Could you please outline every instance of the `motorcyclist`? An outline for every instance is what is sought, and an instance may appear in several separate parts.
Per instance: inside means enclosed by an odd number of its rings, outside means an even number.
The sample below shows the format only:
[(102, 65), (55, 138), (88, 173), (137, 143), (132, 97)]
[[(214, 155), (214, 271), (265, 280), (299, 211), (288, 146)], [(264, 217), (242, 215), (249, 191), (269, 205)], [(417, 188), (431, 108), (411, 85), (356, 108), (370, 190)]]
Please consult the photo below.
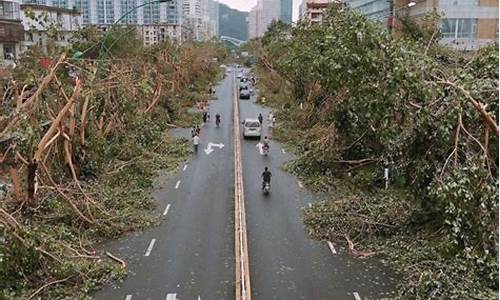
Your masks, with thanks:
[(262, 126), (263, 121), (263, 117), (261, 113), (259, 113), (258, 118), (259, 121)]
[(219, 126), (221, 119), (220, 121), (220, 117), (221, 117), (219, 113), (218, 112), (215, 116), (215, 119), (217, 127)]
[(266, 183), (270, 185), (272, 175), (270, 171), (269, 172), (268, 167), (265, 167), (264, 171), (261, 176), (263, 180), (262, 184), (262, 188), (263, 190), (266, 184)]
[(268, 151), (270, 147), (269, 142), (269, 140), (267, 136), (265, 136), (263, 140), (263, 150), (264, 150)]

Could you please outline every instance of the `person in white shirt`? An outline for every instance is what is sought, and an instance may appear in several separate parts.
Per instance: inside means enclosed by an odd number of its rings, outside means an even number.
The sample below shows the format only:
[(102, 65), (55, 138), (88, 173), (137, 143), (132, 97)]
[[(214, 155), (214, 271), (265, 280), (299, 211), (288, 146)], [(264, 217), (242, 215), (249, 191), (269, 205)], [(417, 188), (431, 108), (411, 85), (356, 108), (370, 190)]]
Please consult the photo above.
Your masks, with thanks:
[(198, 147), (200, 140), (199, 136), (197, 135), (199, 134), (195, 134), (193, 138), (193, 142), (194, 152), (197, 153), (198, 151)]

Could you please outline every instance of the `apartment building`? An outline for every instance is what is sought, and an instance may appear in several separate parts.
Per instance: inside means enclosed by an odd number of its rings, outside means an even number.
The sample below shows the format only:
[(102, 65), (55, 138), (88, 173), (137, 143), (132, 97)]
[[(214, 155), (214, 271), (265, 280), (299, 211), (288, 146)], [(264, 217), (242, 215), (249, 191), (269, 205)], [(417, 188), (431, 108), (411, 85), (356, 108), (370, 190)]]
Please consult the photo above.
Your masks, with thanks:
[(333, 2), (332, 0), (303, 0), (299, 7), (299, 18), (307, 21), (311, 24), (319, 24), (323, 23), (324, 15), (325, 17), (325, 12), (329, 4)]
[[(249, 37), (251, 38), (262, 37), (265, 33), (270, 24), (275, 20), (279, 20), (282, 15), (281, 10), (282, 5), (280, 0), (258, 0), (257, 5), (253, 7), (249, 13), (248, 27)], [(250, 18), (252, 19), (250, 23)]]
[(146, 24), (163, 23), (180, 24), (182, 20), (182, 0), (173, 0), (162, 3), (150, 3), (135, 9), (137, 7), (151, 1), (149, 0), (23, 0), (23, 4), (34, 4), (78, 10), (82, 15), (84, 25), (99, 25), (112, 24), (117, 21), (122, 24), (137, 24), (141, 25)]
[[(50, 40), (53, 46), (63, 47), (68, 45), (74, 33), (82, 27), (82, 14), (75, 9), (70, 9), (57, 6), (49, 6), (37, 4), (21, 4), (21, 18), (24, 29), (25, 38), (21, 47), (22, 52), (36, 45), (46, 51)], [(57, 29), (57, 33), (49, 31), (51, 29)], [(58, 36), (51, 36), (56, 33)]]
[(20, 5), (18, 1), (9, 1), (1, 0), (0, 3), (0, 66), (5, 66), (11, 64), (15, 58), (17, 58), (21, 51), (21, 44), (24, 39), (24, 29), (21, 21), (20, 12)]
[(141, 36), (145, 46), (155, 45), (156, 44), (170, 40), (171, 41), (175, 41), (182, 42), (184, 39), (184, 29), (182, 25), (174, 24), (165, 24), (157, 23), (159, 24), (145, 25), (137, 25), (137, 33)]

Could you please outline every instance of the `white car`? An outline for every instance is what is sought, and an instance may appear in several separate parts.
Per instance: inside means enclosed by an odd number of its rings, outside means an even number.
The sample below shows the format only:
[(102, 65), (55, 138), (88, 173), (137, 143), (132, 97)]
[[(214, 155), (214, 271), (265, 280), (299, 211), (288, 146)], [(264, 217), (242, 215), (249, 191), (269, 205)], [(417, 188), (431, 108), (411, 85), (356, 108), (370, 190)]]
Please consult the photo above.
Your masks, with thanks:
[(242, 122), (243, 126), (243, 136), (244, 138), (249, 137), (261, 137), (261, 125), (258, 119), (251, 118), (247, 118)]

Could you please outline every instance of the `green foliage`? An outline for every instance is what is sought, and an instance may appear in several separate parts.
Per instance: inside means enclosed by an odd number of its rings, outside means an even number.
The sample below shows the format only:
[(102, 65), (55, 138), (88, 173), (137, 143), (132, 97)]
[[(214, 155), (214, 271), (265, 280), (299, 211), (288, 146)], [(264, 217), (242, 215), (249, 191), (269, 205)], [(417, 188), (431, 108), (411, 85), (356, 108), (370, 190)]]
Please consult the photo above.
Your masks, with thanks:
[[(321, 238), (338, 237), (346, 232), (360, 238), (367, 237), (376, 242), (387, 240), (390, 246), (403, 236), (402, 244), (393, 247), (392, 256), (402, 255), (403, 247), (415, 244), (406, 235), (419, 229), (427, 230), (422, 236), (432, 251), (429, 258), (444, 268), (444, 276), (431, 267), (411, 269), (405, 273), (426, 279), (400, 283), (406, 292), (400, 297), (437, 299), (451, 295), (455, 299), (467, 298), (478, 291), (485, 295), (498, 288), (498, 198), (498, 137), (484, 115), (498, 121), (498, 48), (495, 44), (474, 53), (459, 53), (438, 45), (439, 32), (435, 26), (435, 16), (428, 16), (421, 25), (403, 19), (403, 36), (393, 37), (376, 24), (346, 7), (332, 4), (324, 25), (312, 26), (302, 23), (293, 28), (284, 29), (275, 24), (260, 42), (255, 41), (252, 48), (259, 57), (258, 73), (260, 86), (267, 103), (278, 108), (277, 118), (281, 128), (273, 132), (278, 137), (285, 137), (299, 157), (287, 167), (305, 178), (305, 182), (322, 191), (335, 190), (341, 179), (356, 184), (356, 189), (369, 190), (371, 194), (361, 205), (358, 196), (336, 196), (306, 214), (306, 223), (313, 236)], [(397, 188), (395, 197), (389, 197), (379, 188), (383, 186), (383, 170), (386, 166), (390, 169), (391, 185)], [(372, 230), (359, 220), (358, 215), (389, 225), (392, 230)], [(409, 264), (425, 264), (422, 257), (409, 258), (417, 249), (398, 261), (404, 271)], [(484, 105), (485, 113), (474, 106), (474, 101)]]

